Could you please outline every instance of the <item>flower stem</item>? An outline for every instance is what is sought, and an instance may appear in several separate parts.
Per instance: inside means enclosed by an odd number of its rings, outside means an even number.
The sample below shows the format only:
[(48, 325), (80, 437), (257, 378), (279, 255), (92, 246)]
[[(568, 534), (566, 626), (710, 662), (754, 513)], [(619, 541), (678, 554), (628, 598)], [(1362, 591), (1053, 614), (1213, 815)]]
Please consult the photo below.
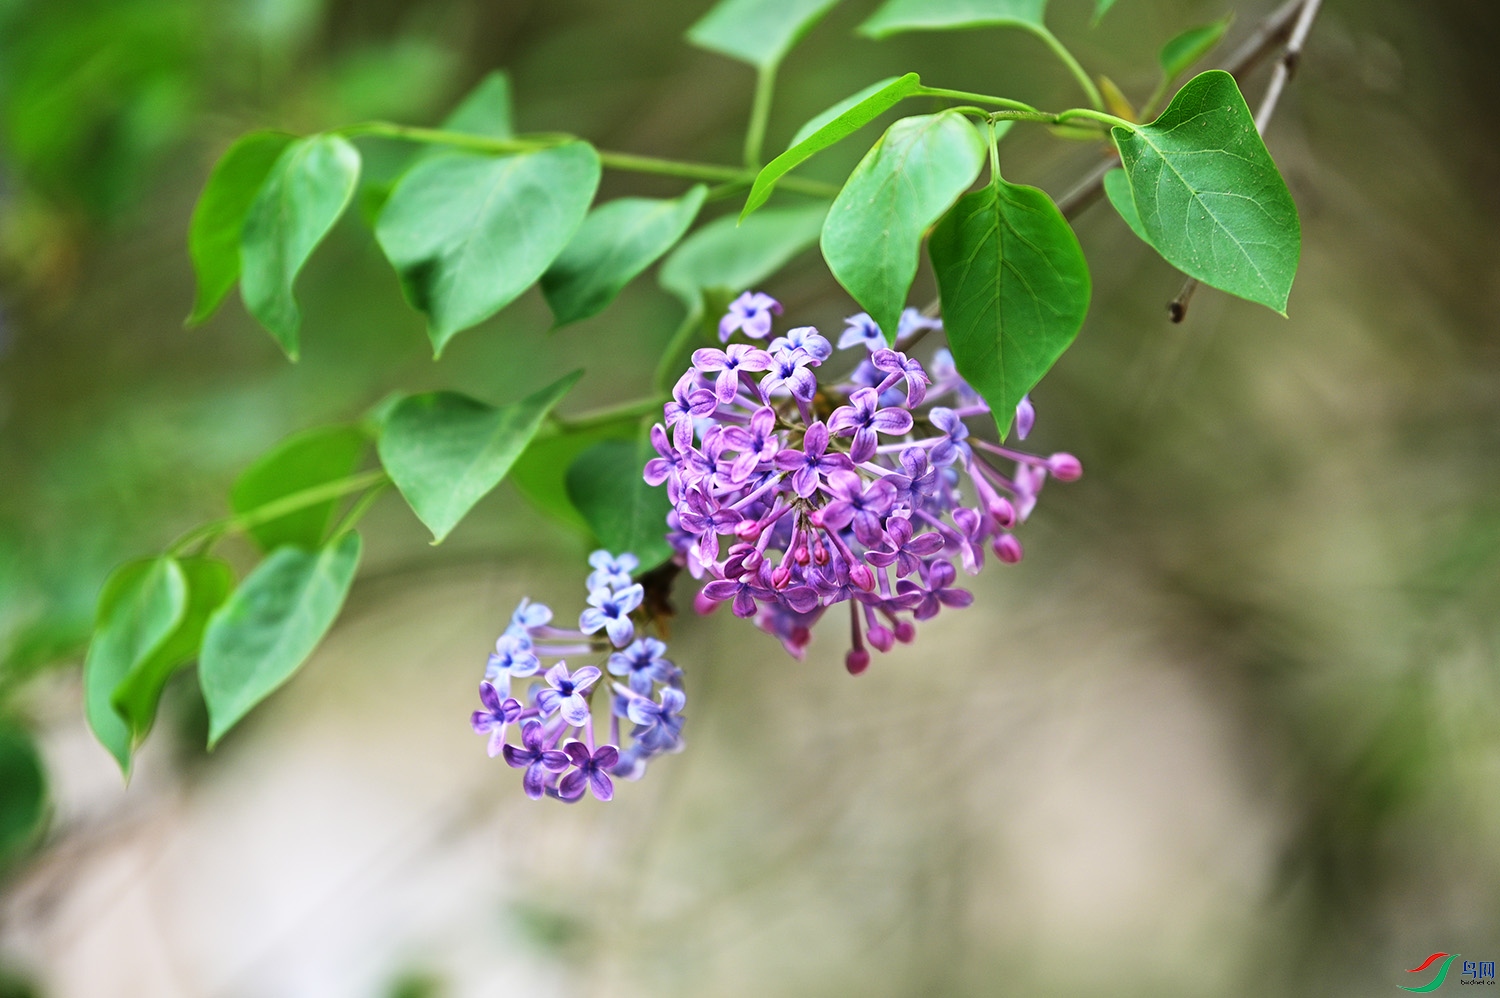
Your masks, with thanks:
[(210, 543), (226, 533), (246, 530), (311, 506), (370, 488), (387, 484), (391, 480), (384, 470), (374, 470), (338, 479), (291, 494), (234, 516), (212, 521), (188, 532), (168, 549), (169, 554), (177, 556), (197, 542)]
[(1045, 26), (1027, 24), (1026, 27), (1042, 40), (1073, 76), (1083, 90), (1093, 108), (1102, 112), (1105, 105), (1102, 95), (1089, 74), (1060, 40)]
[(761, 166), (761, 155), (774, 92), (776, 69), (775, 63), (759, 68), (750, 118), (744, 142), (744, 162), (747, 169), (758, 172)]
[(574, 417), (553, 416), (551, 422), (562, 432), (577, 432), (628, 420), (658, 412), (666, 400), (664, 396), (653, 396), (590, 412)]
[[(572, 136), (552, 134), (504, 139), (377, 121), (344, 127), (337, 132), (347, 137), (371, 136), (434, 145), (443, 145), (482, 153), (501, 154), (536, 152), (576, 140)], [(753, 183), (756, 171), (743, 168), (600, 150), (598, 154), (602, 164), (611, 169), (717, 183)], [(793, 192), (819, 197), (831, 197), (839, 192), (836, 186), (803, 178), (789, 177), (781, 179), (778, 186)]]

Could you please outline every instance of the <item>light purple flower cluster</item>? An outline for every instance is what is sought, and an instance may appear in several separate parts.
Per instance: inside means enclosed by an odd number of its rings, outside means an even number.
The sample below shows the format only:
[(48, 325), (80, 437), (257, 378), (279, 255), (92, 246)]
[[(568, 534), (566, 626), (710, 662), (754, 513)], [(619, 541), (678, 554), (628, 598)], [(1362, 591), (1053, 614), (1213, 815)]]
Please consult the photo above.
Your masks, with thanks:
[[(550, 626), (554, 615), (549, 607), (523, 599), (490, 654), (480, 692), (483, 709), (472, 712), (473, 731), (488, 737), (489, 756), (501, 755), (512, 768), (524, 769), (523, 790), (532, 799), (549, 796), (572, 803), (590, 792), (601, 801), (613, 799), (613, 777), (640, 779), (651, 757), (682, 750), (682, 673), (666, 656), (665, 642), (636, 632), (645, 590), (632, 577), (640, 563), (632, 553), (615, 556), (601, 549), (590, 556), (588, 608), (581, 612), (577, 631)], [(593, 698), (604, 671), (591, 664), (571, 671), (564, 658), (607, 653), (606, 668), (617, 679), (610, 684), (609, 743), (596, 744)], [(511, 695), (514, 680), (533, 679), (523, 701)], [(628, 743), (622, 752), (622, 720), (629, 723)], [(519, 745), (506, 740), (512, 727), (519, 730)], [(558, 659), (544, 671), (543, 659)]]
[[(703, 613), (722, 603), (780, 639), (791, 655), (802, 658), (814, 625), (829, 607), (848, 601), (852, 636), (845, 666), (856, 675), (869, 667), (871, 646), (882, 652), (914, 638), (915, 622), (972, 602), (971, 593), (956, 587), (955, 559), (970, 575), (980, 571), (987, 547), (1004, 563), (1018, 562), (1023, 552), (1011, 529), (1029, 516), (1047, 477), (1071, 481), (1082, 474), (1078, 460), (1065, 452), (1039, 457), (970, 434), (970, 417), (991, 425), (989, 407), (959, 375), (948, 350), (938, 350), (927, 367), (901, 349), (941, 323), (907, 309), (893, 350), (868, 315), (850, 317), (837, 345), (867, 351), (844, 381), (820, 383), (817, 371), (833, 354), (832, 344), (812, 327), (793, 328), (764, 347), (743, 343), (697, 350), (650, 435), (658, 456), (645, 466), (645, 481), (666, 487), (673, 506), (668, 535), (680, 563), (705, 583), (694, 604)], [(764, 294), (745, 292), (718, 327), (725, 342), (735, 331), (764, 340), (782, 307)], [(1027, 399), (1016, 410), (1018, 437), (1029, 434), (1036, 414)]]

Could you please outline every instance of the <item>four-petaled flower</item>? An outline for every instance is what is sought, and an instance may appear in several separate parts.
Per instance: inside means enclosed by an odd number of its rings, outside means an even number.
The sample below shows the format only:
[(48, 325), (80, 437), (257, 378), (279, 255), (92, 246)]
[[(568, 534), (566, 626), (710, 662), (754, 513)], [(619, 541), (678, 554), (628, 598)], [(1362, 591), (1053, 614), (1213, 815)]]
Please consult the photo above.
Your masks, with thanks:
[(479, 690), (484, 709), (473, 711), (470, 724), (476, 734), (489, 734), (488, 753), (491, 758), (500, 754), (505, 745), (506, 727), (520, 717), (524, 709), (522, 704), (514, 698), (501, 699), (499, 692), (494, 685), (487, 681), (481, 683)]
[(512, 768), (525, 768), (523, 779), (523, 790), (529, 798), (538, 799), (543, 796), (547, 774), (561, 772), (568, 767), (569, 757), (562, 751), (546, 748), (543, 724), (535, 720), (529, 720), (523, 724), (521, 733), (522, 747), (506, 744), (502, 749), (506, 761)]
[(635, 584), (623, 589), (615, 590), (600, 588), (592, 590), (588, 598), (589, 607), (580, 614), (580, 630), (587, 636), (604, 629), (612, 643), (617, 647), (622, 647), (630, 641), (634, 633), (634, 626), (628, 615), (644, 601), (644, 590), (642, 584)]
[(778, 301), (763, 293), (746, 291), (731, 303), (725, 316), (720, 320), (718, 330), (721, 342), (727, 342), (737, 329), (752, 339), (764, 339), (770, 334), (773, 315), (781, 315), (782, 307)]
[(875, 455), (878, 444), (877, 433), (900, 436), (912, 430), (913, 418), (909, 411), (902, 408), (879, 408), (879, 395), (875, 388), (862, 388), (850, 395), (850, 405), (837, 408), (829, 418), (828, 427), (830, 431), (842, 436), (853, 435), (849, 458), (856, 463), (864, 463)]
[(531, 639), (524, 631), (518, 633), (508, 630), (497, 639), (494, 653), (489, 656), (486, 668), (486, 679), (495, 679), (504, 674), (514, 678), (522, 678), (533, 675), (540, 669), (540, 662)]
[(655, 702), (644, 696), (631, 696), (627, 698), (627, 715), (631, 721), (640, 726), (634, 736), (651, 751), (668, 752), (678, 750), (681, 745), (681, 731), (684, 721), (679, 715), (685, 704), (686, 696), (681, 690), (671, 687), (661, 689), (659, 702)]
[(613, 745), (601, 745), (591, 752), (584, 743), (575, 740), (567, 743), (564, 748), (567, 758), (575, 768), (567, 772), (560, 781), (557, 790), (558, 798), (568, 802), (574, 802), (581, 799), (587, 788), (599, 801), (610, 801), (614, 792), (613, 784), (609, 774), (619, 761), (620, 755), (619, 749)]
[(829, 341), (819, 333), (815, 327), (805, 326), (789, 330), (786, 334), (771, 341), (767, 349), (774, 355), (780, 349), (802, 350), (817, 362), (826, 361), (832, 354), (833, 348)]
[(810, 497), (819, 487), (820, 477), (836, 470), (852, 470), (853, 465), (849, 457), (841, 453), (828, 453), (829, 433), (828, 427), (821, 421), (815, 421), (807, 428), (803, 442), (803, 450), (780, 450), (775, 457), (776, 466), (783, 471), (792, 472), (791, 483), (796, 494), (804, 499)]
[(601, 588), (620, 589), (629, 587), (633, 581), (633, 574), (640, 566), (639, 559), (632, 553), (626, 553), (616, 556), (603, 549), (591, 553), (587, 561), (594, 570), (587, 578), (586, 585), (590, 591)]
[(883, 479), (871, 483), (866, 487), (862, 478), (854, 472), (836, 471), (828, 476), (827, 490), (834, 498), (822, 508), (822, 522), (825, 527), (840, 529), (852, 523), (855, 536), (863, 544), (870, 546), (878, 544), (883, 536), (880, 518), (890, 511), (896, 497), (896, 487)]
[(913, 613), (914, 619), (923, 620), (929, 619), (938, 613), (941, 605), (957, 608), (967, 607), (973, 603), (973, 595), (966, 590), (951, 587), (956, 578), (956, 570), (948, 560), (936, 560), (929, 568), (925, 587), (909, 579), (902, 579), (898, 584), (898, 593), (918, 598)]
[(774, 409), (762, 406), (751, 417), (747, 427), (735, 426), (726, 427), (721, 438), (725, 446), (738, 451), (738, 455), (731, 464), (730, 481), (737, 484), (744, 482), (762, 463), (772, 461), (779, 448), (780, 440), (776, 433), (776, 415)]
[(714, 383), (714, 393), (719, 404), (727, 404), (734, 399), (740, 386), (740, 372), (760, 372), (768, 370), (772, 363), (772, 357), (764, 350), (744, 344), (730, 344), (724, 351), (713, 348), (702, 348), (694, 351), (692, 359), (693, 368), (698, 372), (705, 375), (717, 372)]
[(629, 688), (639, 695), (648, 696), (654, 683), (671, 683), (680, 680), (681, 672), (664, 656), (666, 644), (656, 638), (644, 637), (636, 640), (624, 649), (611, 654), (608, 661), (608, 670), (612, 675), (626, 677)]
[(513, 612), (508, 630), (525, 633), (548, 624), (553, 616), (553, 612), (547, 605), (533, 602), (527, 598), (523, 598), (515, 611)]
[(837, 345), (839, 349), (848, 349), (855, 346), (864, 346), (871, 352), (886, 346), (886, 340), (880, 328), (868, 314), (862, 312), (845, 319), (846, 327), (842, 332)]
[(813, 356), (800, 348), (784, 347), (771, 353), (772, 360), (767, 373), (760, 383), (761, 391), (769, 396), (783, 389), (793, 397), (804, 402), (811, 402), (816, 391), (817, 381), (809, 366), (816, 361)]
[(937, 531), (915, 534), (911, 519), (900, 516), (891, 516), (885, 523), (885, 540), (868, 550), (867, 559), (878, 567), (888, 567), (894, 563), (898, 576), (907, 576), (918, 572), (925, 559), (934, 555), (944, 547), (944, 538)]
[(593, 666), (585, 666), (570, 674), (565, 662), (559, 661), (544, 674), (548, 685), (537, 692), (535, 699), (537, 708), (543, 716), (550, 716), (557, 711), (568, 725), (578, 727), (589, 723), (591, 716), (589, 704), (584, 694), (601, 677), (601, 671)]
[(939, 467), (945, 467), (957, 461), (967, 459), (970, 452), (969, 444), (965, 441), (969, 434), (968, 428), (955, 411), (944, 407), (932, 407), (929, 417), (932, 424), (941, 434), (941, 442), (930, 449), (931, 462)]

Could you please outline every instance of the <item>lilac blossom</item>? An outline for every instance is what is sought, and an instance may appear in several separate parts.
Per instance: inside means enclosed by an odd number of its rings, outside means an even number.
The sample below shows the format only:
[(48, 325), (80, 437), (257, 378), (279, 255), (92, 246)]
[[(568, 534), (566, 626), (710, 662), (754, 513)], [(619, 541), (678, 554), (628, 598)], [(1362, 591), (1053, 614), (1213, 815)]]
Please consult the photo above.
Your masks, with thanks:
[(668, 684), (680, 681), (681, 673), (665, 656), (666, 644), (656, 638), (645, 637), (637, 639), (624, 649), (611, 654), (608, 660), (608, 670), (613, 676), (626, 677), (629, 688), (638, 695), (648, 696), (654, 684)]
[[(955, 585), (958, 564), (970, 573), (981, 571), (987, 546), (1004, 565), (1020, 559), (1021, 547), (1012, 531), (1030, 515), (1045, 479), (1075, 480), (1082, 468), (1072, 454), (1032, 455), (990, 442), (994, 422), (985, 401), (961, 378), (947, 349), (937, 349), (929, 366), (911, 352), (923, 333), (942, 324), (907, 309), (892, 346), (867, 314), (851, 316), (837, 342), (840, 349), (864, 348), (854, 369), (842, 378), (827, 378), (823, 363), (836, 356), (812, 327), (797, 327), (772, 342), (769, 354), (743, 342), (696, 352), (679, 394), (713, 388), (714, 410), (662, 427), (651, 437), (659, 455), (646, 467), (647, 482), (665, 484), (673, 506), (665, 528), (676, 559), (702, 586), (692, 602), (701, 613), (724, 605), (778, 639), (791, 655), (801, 658), (828, 609), (843, 602), (850, 608), (849, 672), (864, 672), (873, 652), (882, 653), (914, 639), (917, 622), (972, 603), (972, 595)], [(613, 715), (642, 711), (648, 685), (673, 690), (677, 684), (632, 670), (624, 661), (610, 670), (625, 681)], [(624, 751), (616, 773), (636, 775), (647, 750), (639, 739)], [(1035, 414), (1028, 400), (1017, 410), (1018, 429), (1030, 433)]]
[(567, 802), (574, 802), (582, 798), (586, 790), (590, 792), (600, 801), (611, 801), (615, 792), (609, 771), (620, 761), (620, 751), (615, 745), (604, 745), (591, 749), (582, 742), (575, 740), (567, 743), (564, 748), (567, 758), (574, 768), (570, 770), (562, 777), (557, 788), (557, 796)]
[(829, 431), (840, 436), (853, 435), (849, 458), (856, 464), (870, 460), (875, 454), (878, 443), (877, 434), (903, 435), (909, 432), (913, 425), (912, 413), (902, 408), (878, 408), (879, 396), (875, 388), (862, 388), (850, 394), (850, 404), (834, 411), (828, 421)]
[(639, 560), (633, 553), (626, 553), (616, 556), (604, 550), (597, 550), (589, 556), (588, 563), (594, 570), (587, 578), (585, 584), (590, 591), (601, 588), (622, 589), (630, 587), (633, 582), (633, 574), (640, 566)]
[[(612, 797), (611, 772), (632, 779), (641, 778), (652, 758), (681, 749), (682, 671), (668, 659), (665, 641), (644, 634), (631, 639), (638, 626), (651, 626), (652, 620), (642, 608), (643, 586), (629, 581), (640, 562), (632, 553), (615, 554), (600, 550), (589, 556), (590, 608), (582, 613), (578, 631), (552, 626), (552, 611), (546, 606), (523, 599), (498, 640), (480, 687), (481, 708), (471, 713), (471, 728), (487, 737), (489, 755), (502, 754), (511, 767), (525, 769), (522, 786), (528, 797), (575, 800), (590, 788), (602, 801)], [(607, 655), (602, 664), (627, 683), (614, 688), (667, 711), (647, 724), (631, 721), (628, 703), (610, 703), (607, 743), (596, 744), (596, 727), (591, 704), (603, 673), (595, 664), (570, 670), (565, 659), (589, 655)], [(509, 695), (511, 679), (536, 674), (543, 660), (551, 662), (543, 677), (522, 700)], [(520, 726), (520, 745), (507, 743), (508, 732)], [(629, 722), (629, 730), (621, 733), (622, 722)]]
[(640, 606), (644, 598), (644, 589), (639, 583), (618, 590), (602, 587), (592, 589), (588, 597), (589, 608), (581, 612), (579, 624), (580, 630), (588, 636), (604, 629), (615, 647), (622, 647), (630, 641), (634, 633), (634, 626), (629, 615)]
[(543, 723), (531, 719), (522, 725), (522, 746), (507, 744), (502, 747), (505, 760), (512, 768), (524, 768), (523, 789), (529, 798), (538, 799), (543, 796), (549, 773), (555, 774), (567, 769), (570, 758), (563, 752), (547, 746)]
[(559, 661), (544, 674), (548, 686), (539, 690), (535, 698), (536, 706), (545, 718), (557, 712), (570, 726), (582, 726), (590, 722), (591, 716), (588, 700), (583, 695), (599, 678), (602, 672), (595, 666), (585, 666), (574, 672), (569, 671), (565, 662)]
[(721, 342), (727, 342), (735, 331), (741, 331), (751, 339), (764, 339), (770, 334), (773, 317), (782, 313), (782, 305), (765, 293), (746, 291), (731, 303), (725, 316), (720, 320), (718, 330)]
[(633, 694), (626, 698), (627, 717), (638, 726), (634, 736), (641, 744), (656, 751), (669, 752), (679, 750), (681, 743), (680, 734), (684, 721), (680, 714), (686, 702), (685, 694), (680, 690), (665, 686), (660, 692), (659, 701), (653, 701), (649, 697)]
[(494, 685), (487, 681), (480, 684), (480, 696), (484, 709), (474, 711), (471, 717), (471, 725), (475, 733), (489, 735), (488, 753), (492, 758), (500, 754), (504, 746), (507, 726), (520, 718), (524, 709), (521, 703), (513, 698), (501, 699), (500, 693)]
[(818, 363), (825, 361), (832, 355), (833, 348), (829, 341), (819, 333), (815, 327), (807, 326), (790, 329), (785, 335), (772, 340), (767, 349), (774, 355), (780, 350), (801, 350)]

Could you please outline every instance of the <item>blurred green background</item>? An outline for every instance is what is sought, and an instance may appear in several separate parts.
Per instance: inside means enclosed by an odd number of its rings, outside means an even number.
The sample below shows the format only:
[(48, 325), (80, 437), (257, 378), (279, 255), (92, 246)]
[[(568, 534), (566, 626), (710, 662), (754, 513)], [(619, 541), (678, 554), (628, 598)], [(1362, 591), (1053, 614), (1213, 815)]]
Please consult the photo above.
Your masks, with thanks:
[[(1095, 299), (1081, 338), (1036, 392), (1039, 450), (1070, 449), (1085, 462), (1082, 482), (1050, 488), (1024, 535), (1028, 559), (973, 580), (979, 601), (851, 681), (830, 633), (801, 666), (734, 620), (681, 619), (673, 658), (688, 671), (690, 746), (606, 808), (532, 805), (464, 723), (487, 646), (520, 595), (576, 603), (585, 543), (502, 488), (438, 549), (395, 496), (368, 518), (369, 555), (342, 625), (299, 678), (209, 758), (190, 676), (173, 686), (165, 719), (128, 792), (80, 719), (78, 667), (97, 591), (109, 568), (225, 511), (228, 483), (255, 456), (296, 429), (356, 417), (392, 391), (448, 387), (501, 403), (582, 364), (574, 411), (639, 398), (681, 310), (648, 276), (599, 317), (556, 332), (536, 291), (455, 342), (438, 363), (358, 213), (347, 215), (298, 284), (305, 315), (303, 361), (292, 366), (234, 300), (204, 329), (183, 331), (193, 286), (183, 242), (193, 201), (217, 153), (252, 126), (312, 131), (370, 117), (429, 124), (489, 69), (511, 73), (522, 130), (569, 130), (609, 149), (735, 163), (753, 73), (680, 41), (705, 1), (3, 0), (0, 4), (0, 695), (6, 724), (35, 734), (51, 785), (44, 838), (1, 828), (0, 995), (946, 994), (1361, 995), (1393, 992), (1431, 951), (1500, 957), (1500, 440), (1499, 9), (1489, 0), (1328, 0), (1267, 139), (1301, 208), (1305, 249), (1289, 318), (1204, 290), (1181, 327), (1164, 320), (1181, 280), (1101, 205), (1075, 223), (1094, 269)], [(774, 151), (812, 114), (879, 77), (916, 69), (928, 83), (1062, 106), (1076, 100), (1068, 78), (1029, 35), (995, 30), (864, 40), (851, 32), (875, 4), (847, 0), (813, 31), (782, 69), (768, 143)], [(1089, 66), (1140, 99), (1155, 85), (1154, 50), (1176, 31), (1236, 11), (1230, 48), (1273, 6), (1263, 0), (1121, 0), (1097, 29), (1084, 0), (1054, 0), (1051, 24)], [(1007, 141), (1007, 176), (1062, 194), (1098, 154), (1032, 130)], [(852, 305), (811, 253), (767, 284), (795, 320), (835, 332)], [(673, 181), (607, 173), (601, 196), (681, 191)], [(810, 163), (809, 175), (839, 180), (866, 147), (856, 140)], [(392, 176), (405, 150), (363, 142), (369, 180)], [(1254, 105), (1266, 71), (1244, 85)]]

